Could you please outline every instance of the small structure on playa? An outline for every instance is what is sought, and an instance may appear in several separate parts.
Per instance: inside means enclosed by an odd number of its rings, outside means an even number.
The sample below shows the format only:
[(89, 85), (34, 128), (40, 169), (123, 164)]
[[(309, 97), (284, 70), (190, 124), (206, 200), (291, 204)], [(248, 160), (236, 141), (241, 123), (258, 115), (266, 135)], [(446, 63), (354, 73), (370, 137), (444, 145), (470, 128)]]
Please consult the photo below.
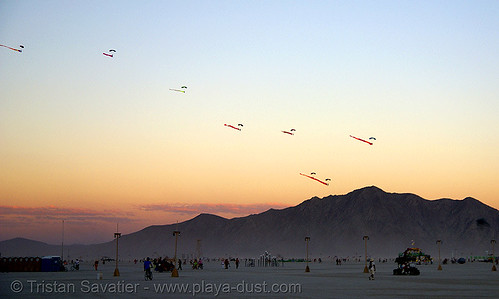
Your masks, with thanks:
[(268, 251), (266, 251), (258, 258), (257, 262), (257, 266), (260, 267), (278, 267), (280, 266), (279, 264), (280, 262), (282, 267), (283, 264), (283, 262), (282, 258), (280, 259), (279, 259), (275, 256), (271, 255)]
[(0, 258), (0, 272), (50, 272), (67, 271), (60, 256), (45, 256), (43, 257), (4, 257)]
[(417, 248), (407, 248), (404, 252), (399, 254), (395, 261), (399, 266), (393, 270), (393, 275), (419, 275), (420, 273), (419, 269), (416, 268), (416, 265), (431, 263), (431, 259), (430, 255), (425, 254), (421, 249)]

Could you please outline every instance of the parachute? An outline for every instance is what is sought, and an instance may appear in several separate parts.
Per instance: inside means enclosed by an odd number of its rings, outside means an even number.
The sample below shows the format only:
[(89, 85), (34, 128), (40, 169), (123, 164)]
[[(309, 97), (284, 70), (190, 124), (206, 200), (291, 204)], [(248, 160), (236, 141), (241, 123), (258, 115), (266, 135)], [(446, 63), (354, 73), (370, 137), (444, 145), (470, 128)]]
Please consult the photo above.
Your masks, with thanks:
[[(329, 186), (329, 183), (326, 182), (331, 180), (329, 178), (325, 179), (325, 181), (320, 180), (312, 176), (307, 175), (302, 173), (299, 174), (306, 177), (307, 177), (318, 182), (323, 184), (327, 186)], [(312, 171), (311, 175), (315, 175), (317, 173), (313, 172)]]
[(107, 51), (110, 52), (108, 53), (103, 52), (102, 54), (109, 57), (113, 57), (113, 54), (110, 53), (115, 53), (116, 53), (116, 50), (115, 49), (111, 49)]
[(241, 127), (243, 127), (243, 124), (239, 124), (236, 126), (234, 126), (229, 124), (225, 124), (223, 125), (236, 130), (241, 131)]
[(176, 88), (171, 88), (168, 90), (170, 90), (174, 91), (183, 93), (187, 92), (184, 90), (187, 89), (187, 86), (182, 86), (180, 89)]
[(355, 139), (369, 144), (369, 145), (373, 145), (373, 143), (357, 137), (351, 135), (349, 136)]
[[(5, 45), (1, 45), (0, 43), (0, 46), (7, 48), (14, 51), (21, 52), (23, 51), (20, 49), (13, 48)], [(22, 48), (24, 48), (24, 46), (22, 45), (19, 46)]]

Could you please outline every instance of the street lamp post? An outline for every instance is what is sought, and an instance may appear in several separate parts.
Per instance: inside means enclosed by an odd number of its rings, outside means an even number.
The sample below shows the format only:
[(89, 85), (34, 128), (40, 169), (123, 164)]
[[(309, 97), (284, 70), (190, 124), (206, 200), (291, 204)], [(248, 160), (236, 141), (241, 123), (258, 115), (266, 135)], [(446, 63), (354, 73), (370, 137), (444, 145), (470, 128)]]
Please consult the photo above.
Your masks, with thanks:
[(62, 220), (62, 233), (61, 250), (61, 262), (62, 266), (64, 262), (64, 256), (63, 258), (64, 252), (64, 220)]
[[(114, 233), (114, 237), (116, 240), (116, 261), (115, 268), (113, 276), (120, 276), (119, 270), (118, 267), (118, 256), (119, 258), (118, 251), (118, 240), (121, 236), (121, 233), (117, 232)], [(118, 231), (118, 228), (117, 229)]]
[(305, 236), (306, 246), (306, 267), (305, 272), (310, 272), (310, 269), (308, 265), (308, 259), (309, 261), (308, 254), (308, 247), (310, 239), (310, 238), (308, 235), (306, 238)]
[(496, 241), (495, 239), (494, 239), (490, 241), (492, 245), (492, 262), (493, 266), (492, 267), (492, 271), (497, 271), (497, 269), (495, 265), (495, 253), (494, 249)]
[(441, 240), (437, 240), (436, 243), (438, 244), (438, 248), (439, 264), (437, 270), (442, 270), (441, 261), (440, 250), (440, 246), (442, 242)]
[(363, 239), (365, 242), (365, 267), (363, 272), (365, 273), (369, 273), (369, 271), (367, 265), (367, 240), (369, 240), (369, 238), (366, 234), (364, 237), (363, 235)]
[(175, 247), (174, 260), (174, 264), (173, 262), (174, 267), (172, 271), (172, 277), (179, 277), (178, 271), (176, 267), (177, 261), (177, 248), (178, 236), (180, 235), (180, 231), (177, 230), (173, 232), (173, 236), (175, 236)]

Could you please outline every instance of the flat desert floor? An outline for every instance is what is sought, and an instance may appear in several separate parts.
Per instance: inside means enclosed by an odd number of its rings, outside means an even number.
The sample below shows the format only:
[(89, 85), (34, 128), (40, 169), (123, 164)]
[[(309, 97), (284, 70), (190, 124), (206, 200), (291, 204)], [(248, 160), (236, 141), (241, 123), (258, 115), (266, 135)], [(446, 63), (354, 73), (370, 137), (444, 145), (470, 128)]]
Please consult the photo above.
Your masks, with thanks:
[[(368, 280), (368, 274), (363, 273), (364, 263), (345, 263), (340, 266), (330, 262), (316, 263), (309, 263), (311, 272), (305, 273), (305, 263), (285, 263), (283, 267), (245, 267), (243, 261), (237, 270), (232, 262), (231, 267), (225, 270), (219, 262), (205, 262), (204, 270), (193, 270), (185, 266), (179, 273), (179, 277), (171, 277), (171, 273), (163, 273), (153, 272), (153, 281), (145, 281), (141, 263), (122, 262), (119, 266), (120, 277), (113, 277), (115, 266), (113, 262), (99, 265), (99, 270), (95, 271), (89, 263), (83, 263), (78, 271), (49, 273), (45, 272), (34, 272), (0, 273), (0, 298), (37, 298), (41, 297), (80, 298), (114, 298), (118, 297), (139, 298), (169, 297), (176, 298), (215, 298), (244, 298), (267, 297), (294, 298), (362, 298), (366, 297), (389, 298), (499, 298), (499, 271), (491, 272), (492, 264), (476, 262), (472, 263), (443, 265), (443, 271), (437, 271), (437, 264), (418, 266), (422, 274), (418, 276), (393, 276), (392, 271), (396, 266), (393, 262), (376, 263), (377, 269), (375, 280)], [(98, 273), (102, 273), (102, 280), (97, 280)]]

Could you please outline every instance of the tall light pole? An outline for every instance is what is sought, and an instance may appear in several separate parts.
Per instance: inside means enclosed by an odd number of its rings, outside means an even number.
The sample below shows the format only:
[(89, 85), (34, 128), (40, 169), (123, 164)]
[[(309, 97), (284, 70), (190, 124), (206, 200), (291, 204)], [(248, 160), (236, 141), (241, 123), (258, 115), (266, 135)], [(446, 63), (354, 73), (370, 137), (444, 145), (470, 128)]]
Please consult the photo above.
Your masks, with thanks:
[(115, 268), (113, 276), (120, 276), (120, 273), (118, 267), (118, 256), (119, 258), (118, 249), (118, 240), (121, 236), (121, 233), (118, 232), (118, 223), (117, 226), (117, 232), (114, 233), (114, 237), (116, 240), (116, 259)]
[(436, 243), (438, 245), (438, 249), (439, 263), (437, 270), (442, 270), (441, 261), (440, 250), (440, 246), (442, 242), (441, 240), (437, 240)]
[(61, 250), (61, 264), (65, 263), (64, 262), (63, 251), (64, 253), (64, 220), (62, 220), (62, 233)]
[(310, 272), (310, 269), (308, 265), (308, 259), (309, 261), (308, 254), (308, 247), (310, 239), (310, 237), (308, 236), (305, 237), (306, 245), (306, 267), (305, 272)]
[(367, 265), (367, 240), (369, 240), (369, 238), (366, 234), (364, 237), (363, 235), (363, 239), (365, 242), (365, 267), (363, 272), (365, 273), (369, 273), (369, 271)]
[(492, 262), (493, 266), (492, 267), (492, 271), (497, 271), (497, 269), (495, 265), (495, 254), (494, 249), (496, 241), (495, 239), (494, 239), (490, 241), (492, 245)]
[(172, 271), (172, 277), (178, 277), (178, 271), (176, 267), (177, 261), (177, 247), (178, 237), (180, 234), (180, 230), (179, 232), (177, 227), (177, 230), (173, 232), (173, 236), (175, 236), (175, 247), (174, 260), (174, 264), (173, 262), (174, 267)]
[(197, 259), (200, 259), (202, 257), (201, 246), (201, 239), (197, 239), (196, 250)]

